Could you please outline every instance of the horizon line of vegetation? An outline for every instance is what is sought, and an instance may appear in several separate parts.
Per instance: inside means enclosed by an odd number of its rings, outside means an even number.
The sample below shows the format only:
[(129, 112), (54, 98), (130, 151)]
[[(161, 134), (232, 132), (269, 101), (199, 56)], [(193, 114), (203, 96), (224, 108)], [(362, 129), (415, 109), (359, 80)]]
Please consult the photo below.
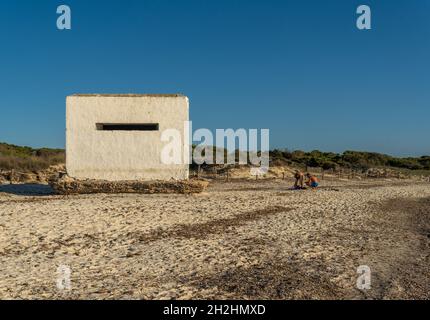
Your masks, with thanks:
[[(375, 167), (389, 167), (401, 169), (416, 170), (430, 170), (430, 156), (412, 157), (396, 157), (380, 153), (359, 151), (346, 151), (342, 153), (328, 152), (324, 152), (316, 150), (308, 152), (299, 150), (291, 151), (287, 149), (274, 149), (269, 152), (270, 160), (273, 165), (280, 165), (320, 167), (326, 170), (342, 168), (348, 168), (356, 170), (365, 170)], [(0, 143), (0, 169), (7, 170), (13, 169), (35, 171), (45, 169), (52, 165), (65, 163), (65, 149), (39, 148), (33, 148), (24, 146), (20, 146), (4, 143)], [(235, 150), (235, 159), (239, 161), (239, 155), (243, 151)], [(214, 156), (219, 148), (213, 146)], [(224, 149), (225, 156), (229, 153)], [(192, 167), (198, 166), (193, 162)]]

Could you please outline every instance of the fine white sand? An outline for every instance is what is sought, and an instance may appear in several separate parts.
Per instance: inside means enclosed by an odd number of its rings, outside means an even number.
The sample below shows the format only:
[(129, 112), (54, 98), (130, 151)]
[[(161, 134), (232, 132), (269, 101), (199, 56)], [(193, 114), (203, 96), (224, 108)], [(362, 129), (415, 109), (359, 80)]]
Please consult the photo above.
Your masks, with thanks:
[[(315, 191), (289, 191), (290, 181), (275, 180), (241, 181), (213, 182), (205, 193), (194, 195), (140, 195), (136, 194), (59, 196), (51, 194), (48, 186), (0, 186), (0, 299), (22, 298), (27, 299), (227, 299), (297, 299), (430, 298), (430, 199), (430, 183), (375, 181), (339, 181), (325, 182), (322, 189)], [(357, 268), (367, 264), (372, 270), (372, 290), (361, 291), (356, 288)], [(71, 290), (59, 290), (56, 285), (58, 265), (68, 265), (71, 270)]]

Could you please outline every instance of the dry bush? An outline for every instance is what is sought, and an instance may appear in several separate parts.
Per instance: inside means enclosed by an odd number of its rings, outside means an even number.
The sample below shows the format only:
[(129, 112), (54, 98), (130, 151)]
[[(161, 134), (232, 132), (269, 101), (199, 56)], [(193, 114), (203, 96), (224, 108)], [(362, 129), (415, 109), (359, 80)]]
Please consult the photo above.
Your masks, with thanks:
[(37, 171), (45, 169), (52, 165), (60, 164), (65, 162), (65, 155), (64, 150), (58, 149), (49, 149), (45, 148), (41, 149), (34, 149), (27, 147), (22, 147), (0, 143), (0, 170), (14, 170), (26, 172), (27, 171)]

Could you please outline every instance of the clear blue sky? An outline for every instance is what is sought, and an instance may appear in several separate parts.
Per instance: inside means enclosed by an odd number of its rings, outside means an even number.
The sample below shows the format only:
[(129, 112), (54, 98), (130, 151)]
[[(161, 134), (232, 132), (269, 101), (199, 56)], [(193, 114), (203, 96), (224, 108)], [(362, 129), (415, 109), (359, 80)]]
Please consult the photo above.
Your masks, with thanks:
[[(405, 156), (430, 154), (429, 124), (430, 118), (430, 0), (395, 0), (360, 1), (346, 0), (315, 1), (259, 0), (140, 0), (107, 1), (95, 0), (1, 0), (0, 5), (0, 141), (22, 145), (64, 147), (65, 135), (65, 96), (75, 93), (182, 93), (190, 97), (193, 128), (270, 128), (271, 147), (311, 150), (318, 149), (327, 151), (366, 150)], [(372, 8), (372, 31), (359, 31), (356, 27), (356, 7), (365, 3)], [(56, 7), (63, 3), (72, 8), (72, 31), (56, 30)]]

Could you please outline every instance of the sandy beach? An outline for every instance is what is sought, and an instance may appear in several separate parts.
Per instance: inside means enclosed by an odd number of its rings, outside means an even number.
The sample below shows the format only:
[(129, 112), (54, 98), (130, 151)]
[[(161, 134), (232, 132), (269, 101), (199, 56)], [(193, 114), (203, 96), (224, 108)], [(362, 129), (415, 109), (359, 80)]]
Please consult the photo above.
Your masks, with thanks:
[[(321, 190), (290, 191), (291, 180), (214, 181), (204, 193), (193, 195), (170, 195), (108, 194), (64, 196), (52, 195), (49, 186), (17, 185), (0, 185), (0, 299), (277, 299), (430, 299), (430, 183), (392, 180), (338, 181), (325, 181)], [(56, 285), (57, 267), (65, 264), (71, 269), (71, 290), (59, 290)], [(357, 269), (362, 264), (371, 268), (371, 290), (357, 290)]]

